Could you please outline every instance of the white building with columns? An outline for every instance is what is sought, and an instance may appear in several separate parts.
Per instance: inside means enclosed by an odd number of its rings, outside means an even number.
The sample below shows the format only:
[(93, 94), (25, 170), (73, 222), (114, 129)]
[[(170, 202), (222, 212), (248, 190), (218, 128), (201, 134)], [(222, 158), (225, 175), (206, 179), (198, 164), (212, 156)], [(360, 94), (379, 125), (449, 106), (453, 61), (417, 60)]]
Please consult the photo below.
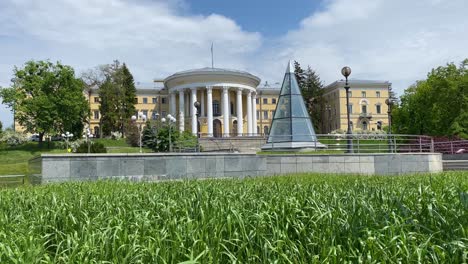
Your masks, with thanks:
[[(243, 71), (215, 68), (204, 68), (178, 72), (164, 79), (164, 85), (169, 95), (169, 113), (177, 118), (178, 127), (180, 131), (188, 130), (195, 134), (199, 133), (203, 137), (222, 137), (253, 136), (258, 134), (257, 123), (257, 87), (260, 82), (259, 78), (247, 72)], [(200, 116), (197, 121), (196, 110), (194, 104), (197, 100), (201, 105)]]

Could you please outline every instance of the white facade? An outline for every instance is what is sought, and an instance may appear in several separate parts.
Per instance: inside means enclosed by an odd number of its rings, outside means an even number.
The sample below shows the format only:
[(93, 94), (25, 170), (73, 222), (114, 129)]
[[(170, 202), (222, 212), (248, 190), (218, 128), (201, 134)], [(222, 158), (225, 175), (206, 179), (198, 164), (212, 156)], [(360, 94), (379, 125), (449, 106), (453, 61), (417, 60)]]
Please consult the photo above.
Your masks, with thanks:
[[(179, 124), (179, 130), (182, 131), (189, 129), (195, 136), (198, 132), (201, 136), (214, 137), (251, 136), (256, 135), (257, 120), (256, 115), (256, 99), (257, 91), (256, 89), (260, 82), (259, 78), (247, 72), (215, 68), (204, 68), (175, 73), (164, 80), (165, 87), (167, 88), (170, 95), (170, 113), (175, 112), (176, 104), (179, 110), (176, 117)], [(194, 104), (197, 100), (201, 105), (200, 116), (197, 121), (196, 110)]]

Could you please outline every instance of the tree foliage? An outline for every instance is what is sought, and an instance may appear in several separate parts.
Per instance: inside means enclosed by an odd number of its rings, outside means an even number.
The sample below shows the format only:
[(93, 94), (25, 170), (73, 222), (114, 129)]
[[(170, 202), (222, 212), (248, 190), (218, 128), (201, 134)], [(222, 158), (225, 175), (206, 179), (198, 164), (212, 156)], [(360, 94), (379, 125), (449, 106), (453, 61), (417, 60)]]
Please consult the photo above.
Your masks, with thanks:
[(322, 124), (323, 122), (321, 113), (324, 108), (325, 104), (323, 98), (323, 84), (318, 75), (309, 65), (306, 70), (303, 70), (300, 65), (296, 60), (294, 63), (295, 71), (295, 75), (303, 97), (306, 104), (307, 109), (310, 116), (316, 132), (321, 134)]
[(152, 122), (151, 121), (147, 121), (145, 128), (143, 129), (142, 136), (142, 141), (144, 146), (151, 149), (153, 151), (158, 151), (157, 129), (156, 125)]
[(10, 146), (18, 146), (23, 144), (29, 141), (28, 137), (23, 133), (21, 133), (11, 130), (6, 130), (1, 134), (0, 138), (0, 142), (3, 142)]
[(99, 109), (101, 117), (100, 122), (103, 136), (110, 136), (112, 131), (120, 131), (124, 136), (125, 132), (125, 123), (135, 114), (136, 110), (135, 106), (136, 90), (133, 77), (125, 63), (121, 64), (117, 60), (112, 64), (100, 66), (93, 70), (90, 70), (82, 74), (82, 79), (87, 85), (89, 89), (97, 87), (99, 89), (100, 105)]
[(97, 142), (89, 141), (91, 142), (82, 142), (77, 148), (75, 152), (78, 153), (107, 153), (107, 149), (105, 147), (103, 143)]
[(125, 125), (125, 130), (127, 131), (126, 140), (126, 141), (130, 146), (135, 147), (139, 147), (140, 143), (140, 132), (137, 124), (134, 123), (129, 121)]
[(27, 61), (23, 68), (14, 68), (13, 86), (9, 88), (5, 88), (0, 91), (1, 100), (14, 111), (16, 121), (25, 128), (26, 132), (34, 133), (38, 133), (41, 143), (45, 134), (55, 134), (67, 131), (71, 132), (76, 135), (81, 135), (85, 121), (89, 112), (88, 103), (83, 93), (84, 89), (84, 84), (80, 79), (76, 78), (73, 68), (58, 62), (54, 64), (48, 61)]
[(422, 134), (436, 136), (458, 136), (464, 138), (468, 138), (468, 59), (466, 59), (457, 67), (454, 63), (450, 63), (445, 66), (440, 66), (428, 73), (426, 80), (419, 81), (407, 89), (401, 99), (400, 105), (396, 107), (393, 113), (393, 125), (392, 129), (399, 133), (412, 134)]

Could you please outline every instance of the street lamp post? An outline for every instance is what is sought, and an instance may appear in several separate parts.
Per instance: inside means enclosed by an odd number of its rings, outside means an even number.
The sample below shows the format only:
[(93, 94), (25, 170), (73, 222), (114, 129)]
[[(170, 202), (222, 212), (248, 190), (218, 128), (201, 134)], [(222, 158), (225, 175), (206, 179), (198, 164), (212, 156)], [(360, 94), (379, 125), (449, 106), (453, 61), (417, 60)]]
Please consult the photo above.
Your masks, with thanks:
[(391, 116), (392, 107), (394, 103), (390, 98), (389, 98), (385, 100), (386, 105), (387, 103), (388, 112), (387, 110), (388, 118), (388, 138), (389, 152), (392, 153), (393, 151), (393, 144), (391, 135), (392, 131), (391, 124), (392, 123)]
[(169, 152), (172, 152), (172, 139), (171, 135), (172, 129), (172, 123), (175, 123), (176, 121), (176, 117), (175, 119), (172, 115), (168, 114), (167, 117), (167, 119), (163, 117), (162, 119), (161, 117), (161, 122), (166, 123), (164, 122), (168, 121), (169, 131)]
[(347, 121), (347, 153), (353, 153), (353, 145), (351, 135), (352, 133), (350, 123), (349, 94), (349, 90), (350, 88), (348, 82), (348, 78), (351, 73), (351, 68), (347, 66), (346, 66), (342, 68), (341, 72), (343, 76), (344, 76), (346, 80), (345, 84), (346, 98)]
[(201, 106), (200, 102), (196, 101), (195, 103), (194, 101), (194, 106), (196, 109), (197, 125), (197, 129), (196, 127), (197, 131), (196, 130), (197, 134), (197, 150), (199, 153), (199, 142), (200, 134), (198, 130), (199, 124), (198, 126), (199, 122), (199, 119), (201, 111)]
[(73, 134), (68, 132), (67, 130), (67, 132), (61, 135), (64, 139), (65, 137), (66, 145), (67, 152), (69, 152), (69, 139), (73, 137)]
[[(142, 126), (141, 122), (138, 126), (139, 138), (139, 153), (142, 153)], [(147, 117), (141, 112), (139, 112), (138, 115), (138, 117), (142, 119), (143, 122), (146, 122)], [(135, 122), (136, 122), (137, 118), (136, 114), (135, 116), (134, 114), (131, 118), (132, 121)]]
[(89, 142), (90, 134), (91, 136), (89, 125), (86, 129), (86, 138), (88, 150), (88, 155), (90, 152), (90, 140)]

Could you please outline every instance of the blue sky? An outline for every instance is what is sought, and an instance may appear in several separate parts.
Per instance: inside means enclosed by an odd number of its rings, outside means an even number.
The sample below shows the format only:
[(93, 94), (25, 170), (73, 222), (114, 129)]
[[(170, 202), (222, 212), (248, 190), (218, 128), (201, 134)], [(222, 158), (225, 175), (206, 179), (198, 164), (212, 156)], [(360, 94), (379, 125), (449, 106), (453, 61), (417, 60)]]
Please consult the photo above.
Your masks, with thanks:
[(191, 0), (186, 10), (193, 14), (198, 14), (209, 15), (214, 13), (221, 14), (235, 20), (244, 30), (260, 32), (268, 38), (272, 38), (280, 36), (286, 33), (290, 30), (297, 27), (301, 20), (311, 14), (320, 7), (321, 1), (301, 0), (288, 1), (268, 0), (245, 0), (231, 1), (209, 0)]
[[(347, 64), (353, 69), (352, 78), (388, 80), (399, 94), (416, 80), (423, 79), (432, 68), (451, 62), (459, 62), (468, 56), (466, 49), (468, 45), (468, 6), (465, 0), (421, 0), (417, 1), (395, 0), (295, 0), (291, 1), (241, 0), (137, 0), (0, 0), (0, 86), (9, 87), (13, 68), (31, 59), (58, 61), (74, 67), (78, 76), (84, 71), (117, 59), (127, 63), (137, 82), (150, 82), (155, 78), (163, 78), (177, 71), (211, 66), (210, 45), (215, 44), (215, 67), (239, 69), (248, 71), (271, 83), (281, 81), (288, 60), (298, 60), (305, 68), (308, 64), (319, 74), (323, 82), (327, 84), (341, 78), (340, 69)], [(12, 114), (4, 105), (0, 105), (0, 119), (6, 127), (12, 125)]]

